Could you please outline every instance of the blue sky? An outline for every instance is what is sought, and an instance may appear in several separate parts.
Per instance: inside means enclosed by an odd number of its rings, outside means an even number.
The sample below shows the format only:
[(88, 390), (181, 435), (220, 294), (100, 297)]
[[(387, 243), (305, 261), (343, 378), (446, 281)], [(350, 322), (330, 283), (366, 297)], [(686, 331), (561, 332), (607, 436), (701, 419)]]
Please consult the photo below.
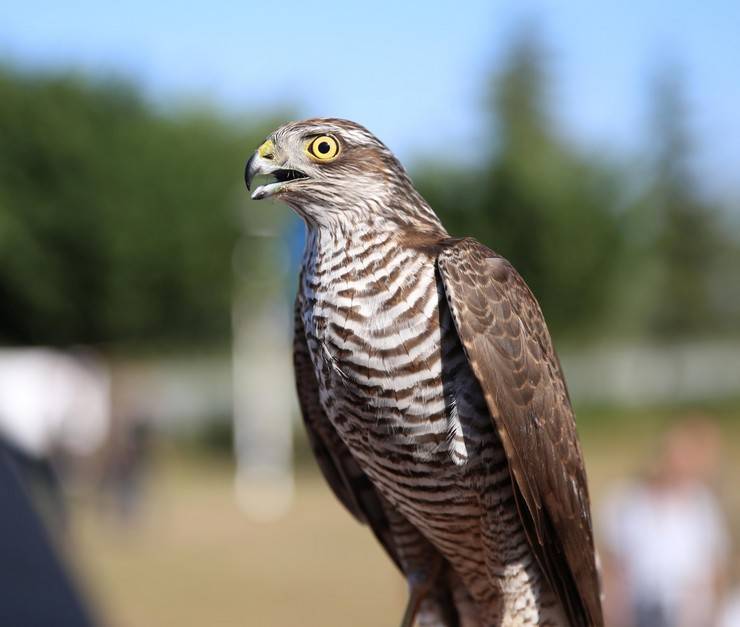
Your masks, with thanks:
[(122, 74), (141, 84), (154, 100), (165, 105), (187, 99), (208, 100), (231, 111), (284, 109), (287, 103), (302, 115), (332, 115), (355, 119), (366, 125), (409, 162), (420, 156), (474, 160), (484, 149), (478, 137), (486, 131), (482, 107), (486, 94), (486, 77), (499, 66), (510, 35), (523, 20), (535, 20), (549, 43), (556, 112), (570, 135), (583, 145), (613, 153), (636, 151), (644, 144), (648, 111), (645, 91), (660, 64), (675, 60), (683, 66), (687, 82), (691, 129), (697, 141), (697, 167), (711, 192), (740, 195), (740, 3), (730, 0), (702, 3), (685, 0), (606, 3), (582, 1), (515, 0), (421, 3), (383, 1), (370, 3), (289, 1), (178, 3), (132, 0), (115, 4), (83, 0), (75, 2), (22, 2), (3, 9), (0, 24), (0, 59), (32, 67), (77, 67), (89, 72)]

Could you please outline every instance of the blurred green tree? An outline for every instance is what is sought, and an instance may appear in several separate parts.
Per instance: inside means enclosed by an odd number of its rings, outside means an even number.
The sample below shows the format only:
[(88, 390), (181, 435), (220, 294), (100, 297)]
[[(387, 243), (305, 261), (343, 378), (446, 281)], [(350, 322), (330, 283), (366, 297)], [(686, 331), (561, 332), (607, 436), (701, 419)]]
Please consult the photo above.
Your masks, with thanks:
[[(527, 26), (513, 40), (500, 71), (493, 77), (491, 105), (492, 137), (482, 139), (489, 155), (482, 167), (472, 167), (463, 172), (438, 176), (439, 165), (418, 173), (417, 179), (424, 194), (441, 215), (452, 233), (473, 235), (509, 259), (526, 279), (540, 302), (552, 331), (558, 334), (583, 336), (589, 327), (595, 327), (608, 301), (614, 268), (618, 263), (622, 245), (619, 206), (621, 180), (619, 171), (605, 161), (569, 145), (555, 130), (550, 109), (549, 80), (545, 48), (537, 31)], [(456, 184), (445, 187), (442, 180), (454, 180)]]
[(245, 155), (264, 135), (268, 125), (252, 121), (243, 125), (206, 111), (158, 112), (125, 83), (93, 82), (74, 76), (21, 75), (0, 67), (0, 338), (3, 342), (64, 344), (86, 342), (201, 342), (226, 341), (229, 335), (233, 248), (240, 230), (237, 202)]
[(665, 65), (659, 72), (652, 87), (652, 179), (647, 195), (654, 231), (653, 249), (656, 263), (656, 272), (652, 307), (648, 322), (650, 332), (658, 338), (671, 339), (682, 336), (707, 334), (718, 322), (718, 313), (712, 302), (711, 290), (712, 278), (716, 273), (717, 260), (727, 243), (721, 235), (718, 222), (719, 210), (703, 199), (691, 168), (692, 144), (686, 121), (686, 106), (681, 71), (674, 65)]
[[(0, 66), (0, 342), (62, 344), (93, 342), (207, 344), (228, 341), (234, 280), (250, 295), (267, 289), (289, 274), (277, 266), (284, 250), (274, 245), (290, 212), (237, 210), (247, 202), (241, 181), (244, 158), (278, 120), (232, 120), (209, 110), (156, 110), (129, 83), (93, 81), (72, 75), (21, 74)], [(711, 326), (737, 329), (740, 293), (729, 299), (727, 285), (737, 277), (738, 242), (720, 228), (717, 208), (704, 199), (691, 171), (691, 146), (686, 127), (680, 76), (666, 70), (653, 89), (653, 167), (626, 168), (567, 141), (552, 111), (547, 49), (537, 31), (527, 26), (516, 34), (500, 67), (491, 80), (490, 132), (481, 134), (476, 152), (484, 158), (466, 167), (438, 162), (420, 164), (413, 174), (418, 186), (454, 235), (473, 235), (511, 260), (534, 289), (554, 334), (588, 339), (589, 331), (634, 334), (638, 329), (666, 338), (699, 333)]]

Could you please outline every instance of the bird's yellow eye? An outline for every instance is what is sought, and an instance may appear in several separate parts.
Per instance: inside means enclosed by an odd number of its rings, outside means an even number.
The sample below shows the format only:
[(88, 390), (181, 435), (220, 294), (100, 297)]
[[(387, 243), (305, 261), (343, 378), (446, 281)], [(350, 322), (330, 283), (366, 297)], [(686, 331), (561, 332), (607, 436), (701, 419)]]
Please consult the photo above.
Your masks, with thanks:
[(312, 158), (321, 161), (329, 161), (334, 159), (339, 153), (339, 145), (337, 141), (334, 137), (328, 135), (324, 135), (315, 138), (310, 141), (307, 147), (307, 151)]

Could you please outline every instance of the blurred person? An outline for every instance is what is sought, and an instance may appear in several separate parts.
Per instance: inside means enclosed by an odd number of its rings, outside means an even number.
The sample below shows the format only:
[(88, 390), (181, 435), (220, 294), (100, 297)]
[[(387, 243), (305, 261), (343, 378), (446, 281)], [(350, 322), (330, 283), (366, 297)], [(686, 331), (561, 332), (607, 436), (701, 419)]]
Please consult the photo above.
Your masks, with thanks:
[(740, 627), (740, 547), (735, 547), (734, 557), (732, 561), (731, 575), (728, 579), (733, 583), (728, 588), (727, 593), (724, 597), (718, 615), (717, 627)]
[(703, 417), (693, 417), (676, 425), (665, 434), (658, 454), (643, 479), (614, 491), (603, 508), (602, 529), (607, 624), (617, 627), (704, 627), (716, 624), (730, 543), (721, 507), (709, 488), (710, 481), (717, 468), (719, 457), (719, 434), (715, 425)]
[(107, 434), (109, 423), (109, 373), (100, 360), (86, 352), (70, 353), (40, 348), (19, 348), (0, 350), (0, 448), (34, 498), (35, 503), (50, 526), (58, 529), (64, 526), (64, 502), (59, 475), (59, 467), (70, 458), (88, 455), (97, 449)]
[(142, 415), (138, 415), (126, 421), (120, 435), (116, 438), (106, 456), (103, 471), (102, 490), (105, 501), (104, 505), (109, 505), (118, 522), (129, 525), (134, 522), (140, 511), (143, 498), (143, 486), (149, 465), (152, 443), (152, 432), (151, 419)]
[(718, 627), (740, 627), (740, 587), (738, 587), (730, 594), (722, 605), (719, 615), (719, 619), (717, 623)]

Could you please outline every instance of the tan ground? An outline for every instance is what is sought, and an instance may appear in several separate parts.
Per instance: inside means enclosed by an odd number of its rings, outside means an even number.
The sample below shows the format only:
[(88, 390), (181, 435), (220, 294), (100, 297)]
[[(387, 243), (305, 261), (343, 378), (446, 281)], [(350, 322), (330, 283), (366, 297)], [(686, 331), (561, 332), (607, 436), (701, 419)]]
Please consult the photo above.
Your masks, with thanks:
[[(148, 489), (148, 498), (140, 523), (131, 529), (123, 530), (85, 504), (74, 506), (70, 553), (76, 557), (76, 569), (88, 596), (93, 599), (103, 623), (112, 627), (182, 627), (389, 626), (398, 625), (405, 599), (405, 585), (370, 534), (343, 511), (314, 470), (304, 471), (298, 478), (295, 503), (289, 515), (275, 523), (251, 523), (234, 505), (231, 470), (223, 463), (167, 454), (160, 457)], [(606, 487), (631, 472), (651, 449), (650, 429), (637, 426), (604, 436), (583, 432), (594, 498), (597, 504)], [(730, 439), (726, 448), (726, 468), (732, 477), (740, 476), (738, 437)], [(740, 504), (736, 499), (729, 503), (734, 520), (739, 520)], [(634, 445), (630, 432), (641, 433)]]

